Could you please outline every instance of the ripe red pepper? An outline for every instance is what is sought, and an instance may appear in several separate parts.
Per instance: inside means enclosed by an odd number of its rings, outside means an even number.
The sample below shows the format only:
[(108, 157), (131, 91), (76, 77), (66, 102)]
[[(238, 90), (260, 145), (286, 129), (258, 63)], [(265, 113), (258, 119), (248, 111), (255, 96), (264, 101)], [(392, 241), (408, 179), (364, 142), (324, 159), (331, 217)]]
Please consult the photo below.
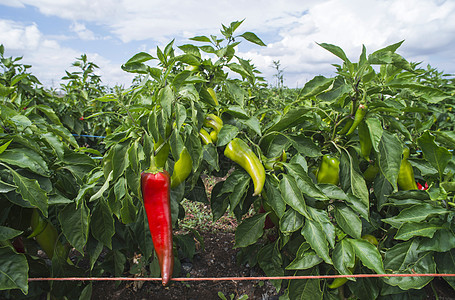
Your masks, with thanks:
[(156, 251), (160, 267), (162, 279), (162, 283), (165, 287), (169, 282), (172, 276), (174, 262), (172, 232), (172, 224), (170, 202), (170, 177), (168, 171), (146, 171), (141, 173), (141, 188), (144, 205), (155, 250)]

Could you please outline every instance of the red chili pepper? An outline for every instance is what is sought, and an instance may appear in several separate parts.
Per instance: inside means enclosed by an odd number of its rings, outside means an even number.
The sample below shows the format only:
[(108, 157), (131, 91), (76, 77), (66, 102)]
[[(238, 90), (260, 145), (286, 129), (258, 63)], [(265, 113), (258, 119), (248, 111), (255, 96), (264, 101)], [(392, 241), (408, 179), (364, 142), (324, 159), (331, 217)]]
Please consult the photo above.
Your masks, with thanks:
[(172, 234), (172, 224), (170, 204), (170, 177), (168, 171), (154, 172), (146, 171), (141, 174), (141, 186), (144, 205), (154, 246), (159, 262), (162, 279), (162, 283), (164, 286), (168, 284), (172, 276), (174, 262)]
[(426, 181), (423, 187), (420, 183), (417, 182), (417, 186), (419, 190), (427, 190), (429, 187), (427, 182)]
[(84, 120), (84, 117), (82, 116), (78, 119), (80, 120)]

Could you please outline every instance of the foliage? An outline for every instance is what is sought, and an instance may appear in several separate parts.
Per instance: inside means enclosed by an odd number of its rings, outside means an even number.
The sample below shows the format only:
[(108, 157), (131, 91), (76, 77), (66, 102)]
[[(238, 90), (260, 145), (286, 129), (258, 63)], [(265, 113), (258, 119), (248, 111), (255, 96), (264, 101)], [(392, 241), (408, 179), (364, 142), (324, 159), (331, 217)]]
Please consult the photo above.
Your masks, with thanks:
[[(140, 174), (150, 166), (151, 158), (159, 153), (162, 143), (171, 147), (164, 167), (171, 175), (183, 149), (187, 149), (192, 161), (190, 176), (171, 191), (172, 219), (176, 230), (185, 213), (186, 202), (195, 201), (210, 205), (214, 222), (230, 211), (239, 221), (235, 236), (239, 262), (260, 266), (267, 276), (372, 273), (455, 273), (455, 235), (454, 231), (455, 163), (452, 151), (455, 147), (454, 123), (455, 83), (454, 78), (429, 67), (423, 69), (396, 53), (402, 41), (369, 54), (363, 46), (358, 62), (351, 62), (339, 46), (322, 43), (318, 45), (340, 58), (335, 77), (316, 76), (300, 89), (291, 89), (281, 86), (268, 88), (254, 64), (235, 55), (235, 50), (240, 41), (264, 46), (263, 42), (252, 32), (235, 35), (241, 21), (222, 27), (220, 36), (199, 36), (189, 39), (195, 43), (174, 47), (174, 41), (156, 50), (156, 57), (144, 52), (137, 53), (122, 66), (123, 71), (138, 74), (129, 88), (105, 88), (95, 73), (97, 67), (83, 55), (73, 65), (81, 70), (66, 73), (62, 94), (46, 90), (18, 59), (4, 57), (4, 47), (0, 47), (2, 72), (0, 76), (0, 208), (0, 248), (1, 256), (0, 295), (11, 298), (32, 297), (47, 293), (56, 298), (90, 296), (92, 286), (79, 283), (27, 283), (27, 277), (52, 276), (121, 276), (138, 273), (129, 264), (139, 252), (148, 276), (160, 276), (142, 202), (139, 182)], [(349, 279), (342, 291), (346, 297), (368, 299), (411, 296), (431, 282), (431, 277)], [(273, 167), (267, 168), (264, 189), (256, 197), (250, 174), (224, 155), (224, 148), (234, 137), (245, 141), (262, 163), (273, 161)], [(309, 299), (338, 297), (325, 280), (273, 280), (276, 291), (284, 291), (283, 299)], [(35, 238), (30, 238), (30, 217), (34, 209), (58, 230), (58, 243), (72, 249), (69, 255), (56, 251), (51, 260), (42, 252)], [(420, 186), (430, 186), (425, 190), (401, 190), (397, 184), (404, 147), (410, 150), (409, 162)], [(179, 275), (179, 259), (192, 257), (195, 251), (194, 240), (200, 237), (195, 230), (174, 237), (176, 262), (174, 277)], [(339, 184), (317, 183), (317, 173), (324, 154), (339, 159)], [(201, 144), (199, 133), (207, 114), (220, 116), (224, 124), (213, 143)], [(202, 176), (228, 176), (213, 187), (209, 204)], [(72, 134), (104, 135), (103, 143), (76, 136)], [(375, 245), (362, 238), (367, 234), (375, 236), (380, 244)], [(269, 216), (274, 225), (265, 226)], [(453, 280), (446, 280), (454, 288)]]

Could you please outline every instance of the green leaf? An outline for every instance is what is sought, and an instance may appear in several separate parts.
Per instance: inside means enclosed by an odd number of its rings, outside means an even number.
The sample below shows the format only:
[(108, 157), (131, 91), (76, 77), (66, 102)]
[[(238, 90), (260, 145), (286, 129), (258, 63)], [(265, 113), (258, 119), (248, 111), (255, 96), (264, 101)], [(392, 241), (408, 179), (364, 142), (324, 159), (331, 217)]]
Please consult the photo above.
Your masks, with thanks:
[(104, 183), (98, 191), (93, 195), (91, 197), (89, 201), (91, 202), (96, 200), (102, 197), (104, 192), (109, 188), (109, 184), (112, 179), (113, 175), (113, 171), (111, 171), (106, 179)]
[[(284, 276), (284, 270), (282, 267), (282, 258), (281, 253), (279, 249), (278, 242), (269, 244), (260, 249), (257, 255), (259, 265), (266, 275), (271, 277), (280, 276)], [(278, 292), (280, 291), (281, 285), (282, 280), (273, 280), (270, 282), (274, 285)]]
[(5, 150), (4, 152), (0, 154), (0, 161), (10, 165), (13, 165), (18, 167), (27, 169), (37, 174), (47, 177), (49, 176), (49, 170), (47, 165), (41, 155), (30, 149), (22, 148), (15, 148), (14, 150), (10, 149)]
[(436, 140), (444, 146), (451, 149), (455, 149), (455, 132), (453, 131), (435, 131), (431, 133), (436, 136)]
[(74, 248), (81, 253), (84, 253), (84, 246), (86, 245), (89, 231), (89, 217), (90, 211), (84, 203), (77, 209), (75, 203), (71, 203), (66, 206), (62, 209), (58, 215), (58, 218), (64, 235)]
[(387, 132), (384, 132), (381, 140), (379, 144), (379, 165), (381, 172), (389, 182), (393, 186), (396, 191), (397, 188), (397, 180), (400, 167), (401, 163), (402, 153), (402, 145), (400, 140), (394, 135)]
[(223, 126), (218, 134), (217, 146), (219, 147), (227, 145), (233, 139), (238, 135), (239, 131), (238, 127), (231, 125), (227, 124)]
[(304, 119), (311, 119), (313, 118), (306, 114), (312, 110), (307, 107), (298, 107), (296, 108), (292, 108), (288, 111), (284, 113), (281, 117), (278, 122), (277, 122), (272, 126), (266, 130), (266, 133), (269, 133), (273, 131), (281, 132), (285, 130), (285, 129), (289, 129), (302, 123)]
[[(391, 270), (395, 273), (405, 274), (434, 273), (436, 272), (436, 265), (433, 258), (432, 252), (421, 252), (418, 250), (419, 242), (415, 239), (410, 241), (397, 244), (386, 251), (384, 259), (384, 265), (386, 269)], [(382, 279), (388, 284), (393, 286), (397, 286), (403, 290), (414, 289), (421, 289), (433, 279), (433, 277), (390, 277)]]
[(351, 63), (347, 57), (344, 51), (339, 47), (331, 44), (323, 43), (318, 43), (318, 45), (322, 47), (328, 51), (335, 55), (341, 59), (348, 65), (352, 64)]
[(280, 182), (280, 186), (279, 188), (281, 192), (282, 199), (295, 210), (307, 218), (311, 218), (308, 213), (306, 204), (303, 196), (294, 178), (288, 175), (284, 175)]
[(16, 253), (9, 247), (0, 247), (0, 290), (20, 289), (26, 295), (28, 292), (28, 278), (29, 266), (26, 259), (25, 255)]
[(62, 124), (59, 117), (58, 116), (54, 111), (53, 109), (48, 106), (44, 105), (37, 105), (32, 108), (36, 108), (46, 115), (49, 119), (51, 121), (55, 124), (58, 125), (62, 126)]
[(286, 208), (286, 204), (282, 198), (279, 189), (279, 180), (272, 176), (266, 175), (266, 179), (264, 189), (265, 187), (265, 196), (264, 198), (269, 205), (270, 205), (278, 217), (280, 218), (284, 215)]
[(361, 239), (347, 239), (352, 246), (357, 257), (362, 261), (363, 265), (374, 271), (379, 274), (384, 274), (385, 272), (381, 255), (376, 247), (369, 242), (365, 240)]
[(171, 114), (172, 110), (172, 105), (174, 101), (174, 94), (170, 86), (166, 85), (159, 93), (160, 97), (160, 102), (159, 102), (163, 111), (166, 115), (167, 118), (169, 118)]
[(325, 234), (325, 236), (329, 243), (332, 248), (335, 246), (335, 240), (336, 236), (335, 233), (335, 227), (332, 223), (332, 221), (328, 214), (327, 210), (323, 210), (314, 208), (310, 206), (307, 207), (309, 213), (313, 220), (317, 221), (321, 226)]
[(235, 235), (235, 244), (234, 248), (245, 247), (256, 243), (259, 238), (263, 235), (263, 230), (267, 214), (258, 214), (254, 216), (243, 220), (241, 224), (238, 225)]
[(101, 199), (97, 204), (95, 208), (91, 217), (91, 221), (90, 226), (92, 235), (99, 241), (101, 242), (110, 249), (112, 249), (112, 238), (115, 233), (114, 222), (113, 214), (111, 210), (105, 201), (105, 200)]
[(300, 164), (294, 163), (286, 163), (284, 165), (288, 171), (290, 176), (293, 178), (300, 192), (313, 198), (320, 200), (328, 200), (328, 198), (313, 181), (308, 174)]
[(455, 244), (455, 235), (453, 231), (449, 229), (443, 229), (436, 231), (432, 238), (423, 238), (419, 245), (418, 250), (423, 252), (427, 251), (446, 252), (451, 250)]
[(435, 137), (429, 134), (429, 132), (425, 132), (421, 137), (417, 139), (418, 144), (422, 151), (426, 160), (429, 161), (432, 166), (439, 172), (439, 175), (441, 178), (448, 163), (452, 157), (451, 153), (444, 147), (437, 146), (434, 141)]
[(300, 97), (304, 98), (308, 98), (316, 96), (328, 90), (332, 85), (335, 79), (333, 78), (327, 78), (321, 75), (317, 76), (316, 76), (312, 79), (306, 83), (303, 89), (300, 93)]
[(320, 223), (318, 222), (307, 219), (304, 226), (302, 230), (302, 234), (305, 238), (305, 240), (309, 243), (311, 247), (325, 262), (329, 264), (333, 264), (331, 259), (329, 255), (329, 250), (327, 242), (326, 235)]
[(369, 192), (364, 179), (358, 168), (358, 162), (353, 160), (356, 158), (349, 153), (346, 149), (342, 154), (340, 162), (340, 172), (341, 184), (344, 190), (349, 190), (364, 203), (365, 206), (369, 207)]
[(310, 250), (310, 246), (307, 242), (303, 242), (305, 243), (302, 243), (298, 250), (295, 259), (285, 268), (288, 270), (299, 270), (308, 269), (313, 267), (319, 264), (323, 261), (313, 250)]
[(289, 208), (283, 215), (280, 220), (279, 225), (280, 231), (285, 234), (294, 232), (301, 228), (303, 225), (305, 220), (303, 216), (292, 208)]
[[(437, 265), (438, 273), (445, 274), (453, 274), (455, 271), (455, 248), (447, 252), (443, 253), (435, 253), (434, 257)], [(455, 288), (455, 278), (453, 277), (444, 277), (444, 278), (450, 285), (454, 290)]]
[(124, 224), (129, 224), (135, 222), (137, 213), (137, 209), (132, 200), (132, 197), (127, 193), (123, 199), (122, 204), (122, 206), (120, 212), (121, 219)]
[(263, 42), (257, 35), (252, 32), (246, 32), (241, 35), (240, 36), (253, 43), (262, 46), (267, 46)]
[(138, 206), (138, 213), (137, 217), (136, 222), (131, 224), (131, 228), (133, 232), (135, 240), (138, 242), (139, 248), (145, 259), (149, 259), (153, 255), (154, 251), (153, 243), (149, 227), (146, 213), (143, 205)]
[(154, 57), (147, 53), (143, 52), (139, 52), (129, 59), (125, 64), (126, 65), (136, 63), (142, 63), (150, 60), (155, 59)]
[(18, 230), (11, 228), (3, 226), (0, 226), (0, 241), (4, 241), (12, 239), (15, 237), (16, 237), (23, 233), (23, 231)]
[(362, 223), (360, 219), (356, 213), (352, 209), (345, 205), (341, 203), (335, 205), (335, 212), (334, 216), (338, 225), (342, 228), (344, 232), (355, 238), (360, 239), (362, 231)]
[[(321, 279), (295, 279), (293, 280), (289, 280), (288, 294), (289, 298), (287, 299), (298, 300), (305, 300), (309, 299), (314, 300), (322, 300), (324, 295), (321, 289)], [(319, 268), (312, 268), (307, 270), (300, 270), (294, 274), (297, 276), (319, 276)]]
[(229, 194), (227, 193), (221, 193), (221, 191), (224, 187), (224, 183), (225, 182), (221, 181), (214, 186), (212, 190), (210, 204), (213, 217), (213, 221), (216, 221), (223, 216), (226, 211), (229, 204)]
[(348, 239), (342, 239), (335, 247), (332, 255), (333, 261), (334, 266), (340, 274), (352, 274), (352, 271), (350, 269), (354, 268), (355, 262), (355, 254), (354, 249)]
[(297, 135), (295, 136), (288, 136), (288, 138), (292, 145), (298, 152), (303, 154), (307, 157), (318, 157), (322, 155), (320, 151), (320, 149), (312, 140), (312, 139), (305, 137), (301, 135)]
[(432, 205), (425, 203), (417, 204), (412, 206), (408, 208), (403, 209), (398, 215), (388, 218), (381, 220), (384, 222), (391, 225), (396, 228), (399, 228), (403, 223), (410, 222), (420, 222), (426, 219), (431, 216), (436, 215), (440, 215), (448, 213), (446, 209), (438, 207), (433, 207)]
[(245, 120), (241, 119), (239, 119), (239, 122), (245, 125), (255, 132), (257, 134), (260, 136), (262, 135), (261, 126), (261, 125), (258, 119), (254, 116), (250, 118)]
[(383, 132), (383, 128), (380, 119), (378, 119), (378, 115), (374, 117), (367, 117), (365, 121), (368, 127), (373, 147), (376, 152), (379, 152), (379, 145), (382, 138)]
[(398, 230), (397, 234), (395, 235), (395, 239), (402, 240), (406, 241), (416, 236), (420, 236), (432, 238), (434, 234), (437, 230), (441, 229), (442, 227), (438, 225), (424, 222), (423, 223), (411, 222), (407, 222), (402, 224)]
[(49, 216), (48, 215), (48, 197), (46, 193), (40, 186), (36, 179), (31, 179), (27, 178), (12, 170), (10, 170), (13, 176), (13, 180), (17, 187), (17, 192), (22, 196), (23, 200), (28, 201), (33, 207), (38, 207), (45, 217)]
[(11, 139), (10, 141), (6, 142), (0, 146), (0, 154), (4, 152), (12, 141)]

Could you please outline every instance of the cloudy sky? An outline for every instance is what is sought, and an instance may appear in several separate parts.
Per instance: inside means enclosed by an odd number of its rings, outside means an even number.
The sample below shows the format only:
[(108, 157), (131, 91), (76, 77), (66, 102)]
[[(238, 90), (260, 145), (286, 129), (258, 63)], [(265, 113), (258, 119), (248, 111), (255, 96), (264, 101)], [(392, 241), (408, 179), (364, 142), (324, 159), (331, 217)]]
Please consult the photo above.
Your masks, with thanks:
[(328, 43), (337, 45), (344, 49), (351, 60), (357, 60), (363, 43), (367, 48), (368, 53), (398, 41), (406, 40), (397, 52), (410, 61), (421, 61), (447, 73), (455, 73), (455, 0), (265, 0), (261, 1), (233, 0), (208, 1), (146, 0), (0, 0), (0, 44), (4, 44), (6, 51), (5, 56), (24, 56), (23, 62), (33, 66), (31, 70), (46, 86), (57, 87), (66, 70), (72, 71), (71, 63), (84, 52), (89, 59), (99, 65), (103, 82), (110, 85), (121, 84), (129, 86), (132, 76), (119, 67), (137, 52), (144, 51), (154, 54), (157, 45), (162, 47), (175, 38), (177, 46), (188, 43), (188, 38), (198, 35), (219, 35), (221, 24), (229, 24), (233, 21), (246, 19), (237, 32), (253, 31), (268, 45), (264, 48), (244, 41), (237, 50), (241, 57), (251, 59), (271, 84), (275, 83), (273, 61), (279, 61), (284, 71), (285, 84), (290, 87), (300, 87), (316, 75), (333, 76), (332, 63), (339, 63), (338, 59), (315, 43)]

